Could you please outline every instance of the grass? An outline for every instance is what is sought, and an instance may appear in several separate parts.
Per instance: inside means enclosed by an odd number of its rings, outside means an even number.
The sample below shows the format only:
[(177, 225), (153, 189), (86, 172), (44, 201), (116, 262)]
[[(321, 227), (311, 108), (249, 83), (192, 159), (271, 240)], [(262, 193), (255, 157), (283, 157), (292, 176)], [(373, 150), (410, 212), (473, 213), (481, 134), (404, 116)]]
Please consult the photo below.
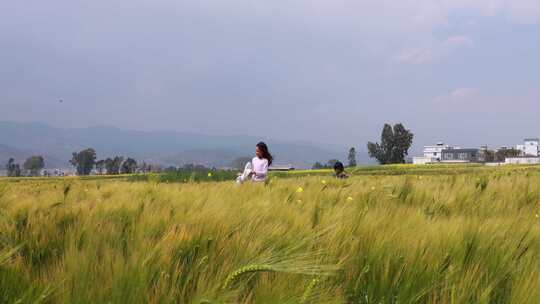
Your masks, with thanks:
[(230, 181), (236, 178), (238, 171), (232, 170), (199, 170), (179, 169), (179, 170), (157, 174), (152, 173), (150, 174), (137, 174), (126, 177), (128, 181), (137, 181), (165, 183), (170, 183), (174, 182), (177, 183), (223, 181)]
[(35, 179), (0, 180), (0, 303), (382, 303), (538, 303), (540, 293), (540, 170), (533, 167), (396, 167), (356, 168), (349, 180), (335, 180), (328, 176), (306, 175), (329, 172), (298, 172), (274, 175), (267, 184), (246, 184), (238, 186), (231, 182), (182, 181), (175, 183), (155, 176), (147, 178)]

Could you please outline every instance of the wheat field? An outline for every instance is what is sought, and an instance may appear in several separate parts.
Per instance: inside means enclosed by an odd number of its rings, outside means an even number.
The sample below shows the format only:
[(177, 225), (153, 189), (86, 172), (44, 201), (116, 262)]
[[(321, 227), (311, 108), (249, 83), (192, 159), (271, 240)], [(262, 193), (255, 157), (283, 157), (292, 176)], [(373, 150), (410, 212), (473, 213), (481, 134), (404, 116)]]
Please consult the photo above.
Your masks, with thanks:
[(232, 182), (206, 182), (166, 183), (153, 179), (134, 181), (127, 179), (0, 179), (0, 303), (540, 303), (540, 169), (482, 169), (453, 173), (436, 171), (397, 175), (354, 174), (347, 180), (335, 180), (321, 172), (322, 176), (274, 176), (268, 183), (236, 185)]

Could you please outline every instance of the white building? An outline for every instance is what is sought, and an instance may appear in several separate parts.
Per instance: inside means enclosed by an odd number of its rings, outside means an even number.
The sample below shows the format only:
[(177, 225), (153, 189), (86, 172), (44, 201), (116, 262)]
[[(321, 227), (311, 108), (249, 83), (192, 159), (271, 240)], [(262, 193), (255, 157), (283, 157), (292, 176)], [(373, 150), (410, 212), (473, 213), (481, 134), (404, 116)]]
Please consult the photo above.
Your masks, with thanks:
[(524, 155), (522, 156), (531, 156), (536, 157), (540, 156), (539, 141), (539, 139), (535, 138), (528, 138), (524, 140), (524, 144), (522, 145), (517, 145), (516, 148), (518, 150)]
[(422, 165), (431, 163), (436, 162), (436, 160), (430, 157), (418, 156), (414, 156), (416, 157), (412, 157), (412, 163), (416, 165)]
[(436, 145), (432, 145), (424, 146), (423, 155), (418, 157), (413, 157), (413, 164), (425, 164), (439, 162), (442, 160), (442, 151), (445, 150), (453, 149), (455, 148), (448, 145), (447, 145), (442, 142), (438, 142)]
[(540, 164), (540, 157), (536, 157), (530, 156), (528, 157), (507, 157), (505, 160), (505, 164)]
[(440, 160), (442, 157), (442, 150), (451, 149), (452, 147), (443, 143), (444, 142), (439, 142), (435, 145), (429, 146), (424, 146), (423, 155), (423, 156), (427, 158), (428, 157), (434, 158)]
[(270, 171), (290, 171), (295, 170), (295, 167), (291, 164), (285, 165), (273, 164), (267, 169)]

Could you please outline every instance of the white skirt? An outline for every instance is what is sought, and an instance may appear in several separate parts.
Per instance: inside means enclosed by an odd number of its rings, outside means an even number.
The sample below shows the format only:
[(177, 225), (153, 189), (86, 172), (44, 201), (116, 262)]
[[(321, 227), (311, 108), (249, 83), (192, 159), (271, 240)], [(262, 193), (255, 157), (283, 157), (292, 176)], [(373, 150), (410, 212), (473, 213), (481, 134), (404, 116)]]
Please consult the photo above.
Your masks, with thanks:
[(252, 171), (252, 166), (251, 162), (247, 162), (249, 163), (246, 163), (244, 171), (243, 171), (242, 175), (238, 176), (236, 180), (237, 183), (239, 184), (249, 180), (250, 176), (250, 174)]

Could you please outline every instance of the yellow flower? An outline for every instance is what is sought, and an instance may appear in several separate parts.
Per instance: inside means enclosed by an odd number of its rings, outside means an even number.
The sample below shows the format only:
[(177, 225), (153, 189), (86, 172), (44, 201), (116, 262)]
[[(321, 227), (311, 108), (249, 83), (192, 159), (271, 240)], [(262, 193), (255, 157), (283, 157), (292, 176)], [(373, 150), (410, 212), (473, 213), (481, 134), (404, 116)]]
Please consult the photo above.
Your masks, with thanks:
[(297, 203), (302, 203), (302, 200), (297, 200)]
[(297, 193), (301, 193), (305, 190), (301, 187), (298, 187), (296, 191)]
[(373, 191), (376, 189), (375, 186), (372, 186), (371, 189)]
[(210, 171), (208, 174), (208, 177), (212, 177), (212, 173)]
[(538, 214), (535, 215), (536, 218), (540, 218), (540, 215)]
[(323, 185), (326, 184), (326, 180), (323, 180), (321, 181)]
[(353, 197), (349, 196), (348, 198), (347, 196), (347, 201), (351, 202), (352, 201), (354, 200)]

